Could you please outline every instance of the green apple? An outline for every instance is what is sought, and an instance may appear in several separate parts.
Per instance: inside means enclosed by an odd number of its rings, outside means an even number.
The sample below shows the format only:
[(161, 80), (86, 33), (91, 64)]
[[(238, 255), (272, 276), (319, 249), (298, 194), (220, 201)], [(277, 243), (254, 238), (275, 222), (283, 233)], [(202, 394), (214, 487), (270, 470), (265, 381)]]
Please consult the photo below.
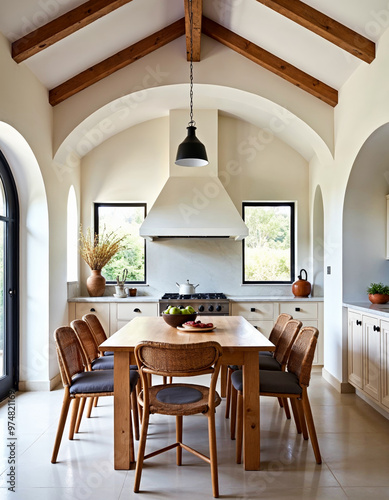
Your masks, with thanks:
[(168, 306), (166, 310), (162, 312), (165, 314), (169, 314), (169, 312), (172, 306)]
[(186, 307), (186, 311), (187, 310), (189, 314), (193, 314), (195, 313), (195, 309), (191, 306), (190, 305)]
[(171, 307), (169, 311), (169, 314), (181, 314), (181, 312), (180, 308), (176, 307)]

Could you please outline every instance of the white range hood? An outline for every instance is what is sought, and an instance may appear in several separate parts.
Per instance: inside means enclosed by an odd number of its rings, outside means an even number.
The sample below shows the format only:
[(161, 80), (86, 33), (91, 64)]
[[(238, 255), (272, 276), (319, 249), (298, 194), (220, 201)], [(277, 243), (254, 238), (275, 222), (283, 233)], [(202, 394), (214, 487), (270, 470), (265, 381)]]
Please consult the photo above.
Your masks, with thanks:
[(140, 228), (140, 236), (150, 240), (157, 238), (231, 238), (240, 240), (248, 235), (248, 229), (218, 176), (217, 158), (218, 136), (218, 110), (196, 110), (196, 117), (199, 139), (205, 144), (210, 164), (204, 167), (179, 167), (174, 164), (175, 157), (178, 145), (185, 135), (188, 116), (187, 110), (175, 110), (170, 112), (170, 150), (169, 155), (170, 175)]

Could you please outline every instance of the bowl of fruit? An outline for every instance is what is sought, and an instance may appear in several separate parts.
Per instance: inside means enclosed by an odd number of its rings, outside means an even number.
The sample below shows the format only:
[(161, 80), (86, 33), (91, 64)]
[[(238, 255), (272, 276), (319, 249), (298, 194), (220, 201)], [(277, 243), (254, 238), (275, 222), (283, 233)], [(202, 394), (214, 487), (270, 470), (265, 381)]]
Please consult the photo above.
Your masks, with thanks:
[(173, 327), (182, 326), (182, 324), (188, 321), (193, 321), (197, 318), (197, 314), (192, 306), (183, 307), (179, 307), (169, 306), (164, 312), (163, 310), (162, 316), (164, 320), (168, 325)]

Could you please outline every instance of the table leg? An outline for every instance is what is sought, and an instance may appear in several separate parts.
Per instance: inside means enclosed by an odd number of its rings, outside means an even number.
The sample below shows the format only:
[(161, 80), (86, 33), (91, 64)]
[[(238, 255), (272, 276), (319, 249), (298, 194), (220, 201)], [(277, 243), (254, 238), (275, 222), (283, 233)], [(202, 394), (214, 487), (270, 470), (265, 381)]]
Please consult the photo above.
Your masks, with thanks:
[(245, 352), (244, 358), (243, 371), (243, 458), (245, 470), (260, 470), (260, 419), (259, 376), (258, 353), (255, 351)]
[(130, 459), (131, 429), (131, 414), (130, 410), (131, 406), (130, 389), (130, 353), (127, 351), (116, 351), (114, 355), (114, 466), (115, 470), (128, 470), (134, 468), (134, 464)]
[(227, 375), (227, 365), (221, 365), (220, 374), (220, 381), (221, 385), (220, 396), (223, 398), (227, 397), (226, 396)]

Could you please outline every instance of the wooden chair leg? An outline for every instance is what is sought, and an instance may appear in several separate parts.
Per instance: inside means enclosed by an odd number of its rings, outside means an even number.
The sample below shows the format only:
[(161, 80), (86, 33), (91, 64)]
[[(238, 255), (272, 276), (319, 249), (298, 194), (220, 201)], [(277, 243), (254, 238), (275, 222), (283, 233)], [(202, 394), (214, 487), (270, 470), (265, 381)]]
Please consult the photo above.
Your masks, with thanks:
[(283, 402), (282, 398), (278, 397), (278, 399), (277, 397), (280, 408), (283, 408)]
[(291, 398), (290, 401), (294, 418), (295, 423), (298, 434), (301, 434), (302, 430), (301, 427), (299, 414), (295, 398)]
[(286, 398), (282, 398), (282, 402), (286, 417), (288, 420), (291, 419), (290, 409), (289, 408), (288, 399)]
[(302, 404), (302, 400), (297, 398), (296, 403), (297, 409), (298, 411), (299, 419), (304, 440), (308, 440), (308, 434), (305, 416), (304, 414), (305, 412)]
[(230, 435), (232, 440), (234, 440), (235, 439), (236, 421), (237, 399), (237, 391), (231, 383), (231, 414)]
[(91, 413), (92, 411), (94, 398), (93, 397), (89, 397), (88, 400), (87, 416), (87, 418), (89, 418), (91, 417)]
[(65, 392), (61, 410), (60, 418), (59, 421), (55, 440), (54, 445), (51, 461), (52, 464), (56, 463), (57, 458), (62, 438), (64, 429), (69, 408), (71, 401), (69, 394), (65, 387)]
[(78, 433), (79, 431), (80, 426), (82, 418), (85, 405), (86, 401), (86, 399), (87, 398), (83, 397), (81, 399), (79, 408), (77, 418), (75, 429), (75, 433)]
[(131, 417), (131, 411), (130, 413), (130, 417), (129, 421), (130, 427), (130, 461), (133, 462), (135, 461), (135, 455), (134, 438), (133, 427)]
[(143, 409), (141, 405), (139, 404), (138, 399), (139, 394), (141, 391), (142, 390), (140, 381), (138, 383), (135, 388), (136, 394), (137, 404), (138, 412), (139, 422), (142, 423), (143, 413)]
[(317, 465), (322, 463), (322, 461), (318, 442), (315, 428), (313, 418), (309, 401), (307, 393), (305, 387), (303, 390), (302, 404), (311, 442), (313, 449)]
[(216, 498), (220, 497), (219, 496), (218, 476), (217, 455), (216, 435), (215, 420), (215, 411), (208, 411), (208, 426), (209, 440), (210, 462), (211, 472), (213, 495)]
[(69, 440), (73, 440), (76, 423), (77, 418), (78, 414), (78, 411), (80, 403), (80, 398), (74, 398), (73, 402), (71, 420), (69, 430)]
[(139, 492), (141, 477), (143, 466), (145, 450), (148, 429), (149, 417), (149, 413), (146, 408), (143, 412), (142, 426), (138, 450), (138, 455), (136, 465), (135, 477), (134, 486), (134, 492)]
[(226, 378), (227, 376), (226, 391), (226, 403), (225, 414), (225, 418), (228, 419), (230, 415), (231, 395), (231, 380), (232, 370), (229, 366), (227, 369), (227, 373)]
[[(182, 443), (183, 435), (183, 417), (181, 416), (176, 416), (176, 442), (181, 444)], [(177, 446), (176, 451), (176, 462), (178, 466), (182, 466), (182, 450), (181, 446)]]
[(94, 399), (93, 406), (96, 407), (97, 407), (99, 397), (98, 399), (98, 397), (94, 397)]
[(240, 390), (238, 393), (237, 406), (237, 413), (236, 436), (236, 464), (240, 464), (242, 460), (242, 454), (243, 432), (243, 394)]
[(138, 406), (136, 394), (136, 390), (131, 393), (131, 407), (133, 419), (133, 423), (135, 439), (139, 441), (139, 421)]

